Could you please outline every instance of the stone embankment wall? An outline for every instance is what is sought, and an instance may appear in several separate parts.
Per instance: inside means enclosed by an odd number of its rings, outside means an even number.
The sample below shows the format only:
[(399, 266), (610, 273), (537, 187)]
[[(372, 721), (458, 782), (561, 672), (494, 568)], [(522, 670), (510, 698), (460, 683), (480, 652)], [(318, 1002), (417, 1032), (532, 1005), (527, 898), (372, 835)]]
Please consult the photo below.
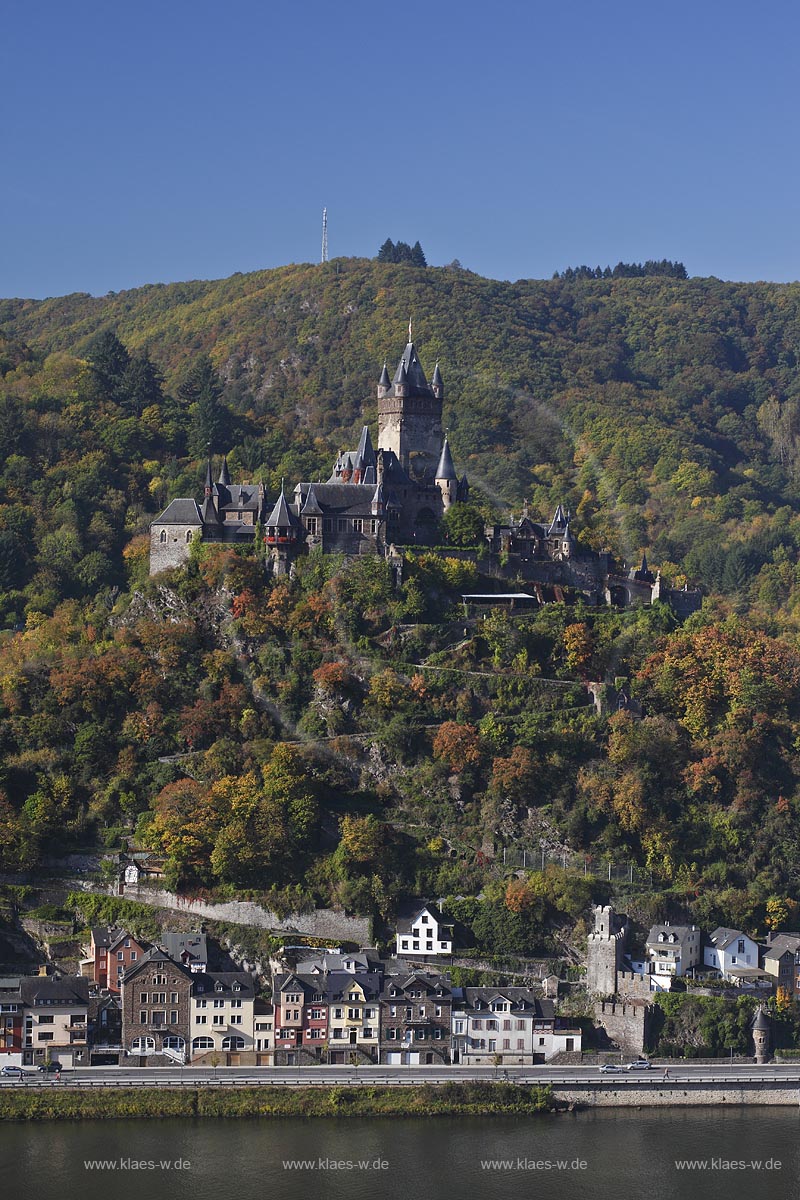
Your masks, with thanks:
[[(367, 917), (351, 917), (342, 912), (328, 909), (314, 910), (308, 913), (296, 913), (283, 917), (255, 903), (247, 901), (230, 901), (214, 904), (205, 901), (185, 898), (165, 890), (149, 887), (125, 886), (124, 899), (207, 919), (266, 929), (274, 933), (299, 935), (355, 942), (360, 945), (369, 943), (369, 922)], [(107, 889), (99, 889), (84, 881), (77, 885), (87, 891), (101, 891), (105, 894), (118, 894), (113, 884)]]
[(553, 1095), (558, 1101), (582, 1107), (660, 1107), (720, 1105), (735, 1106), (746, 1105), (791, 1106), (797, 1107), (800, 1102), (800, 1086), (782, 1081), (754, 1081), (740, 1084), (700, 1081), (693, 1083), (657, 1079), (637, 1079), (620, 1086), (587, 1084), (553, 1085)]

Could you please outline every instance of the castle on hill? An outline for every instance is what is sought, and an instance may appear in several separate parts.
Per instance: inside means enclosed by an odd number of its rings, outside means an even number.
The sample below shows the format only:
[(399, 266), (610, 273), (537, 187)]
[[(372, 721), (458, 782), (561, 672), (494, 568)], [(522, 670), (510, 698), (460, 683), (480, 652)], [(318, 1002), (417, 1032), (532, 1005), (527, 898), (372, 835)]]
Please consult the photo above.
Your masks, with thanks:
[[(150, 574), (186, 563), (194, 539), (238, 545), (263, 537), (270, 569), (277, 575), (289, 574), (296, 558), (314, 549), (353, 557), (367, 553), (401, 561), (395, 547), (437, 544), (442, 517), (453, 503), (469, 500), (467, 473), (458, 476), (447, 437), (442, 434), (443, 377), (438, 362), (428, 383), (409, 329), (409, 338), (392, 378), (385, 362), (377, 386), (378, 430), (377, 447), (373, 446), (368, 425), (363, 426), (357, 449), (339, 452), (328, 481), (299, 481), (288, 498), (283, 488), (275, 501), (267, 497), (263, 484), (232, 484), (225, 457), (215, 483), (209, 459), (202, 501), (191, 498), (174, 499), (151, 525)], [(665, 589), (659, 576), (650, 571), (645, 556), (638, 568), (619, 567), (608, 552), (599, 553), (581, 545), (572, 534), (570, 514), (559, 503), (550, 522), (533, 522), (525, 508), (517, 520), (486, 526), (486, 573), (502, 578), (524, 578), (540, 603), (565, 599), (564, 589), (582, 595), (590, 604), (623, 606), (666, 599), (682, 616), (700, 606), (700, 593)]]
[(378, 415), (378, 443), (374, 448), (367, 424), (363, 427), (357, 449), (339, 452), (328, 481), (298, 482), (289, 500), (282, 490), (274, 504), (267, 499), (263, 485), (232, 485), (226, 458), (215, 483), (209, 460), (202, 503), (186, 498), (174, 499), (151, 526), (151, 573), (185, 563), (196, 535), (205, 541), (237, 544), (253, 540), (260, 528), (266, 544), (268, 559), (275, 574), (286, 574), (296, 556), (318, 547), (325, 553), (386, 554), (392, 544), (431, 544), (437, 540), (441, 518), (452, 503), (469, 499), (468, 477), (457, 475), (447, 437), (442, 435), (443, 379), (438, 362), (428, 383), (409, 330), (409, 338), (392, 379), (385, 362), (377, 387)]

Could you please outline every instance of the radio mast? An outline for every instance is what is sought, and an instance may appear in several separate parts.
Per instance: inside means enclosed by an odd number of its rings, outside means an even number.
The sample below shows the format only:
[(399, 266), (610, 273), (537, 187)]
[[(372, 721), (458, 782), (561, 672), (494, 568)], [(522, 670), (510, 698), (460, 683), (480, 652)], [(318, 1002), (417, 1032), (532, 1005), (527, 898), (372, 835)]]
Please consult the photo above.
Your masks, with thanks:
[(328, 260), (328, 239), (327, 216), (327, 208), (323, 207), (322, 224), (322, 238), (321, 259), (321, 263), (326, 263)]

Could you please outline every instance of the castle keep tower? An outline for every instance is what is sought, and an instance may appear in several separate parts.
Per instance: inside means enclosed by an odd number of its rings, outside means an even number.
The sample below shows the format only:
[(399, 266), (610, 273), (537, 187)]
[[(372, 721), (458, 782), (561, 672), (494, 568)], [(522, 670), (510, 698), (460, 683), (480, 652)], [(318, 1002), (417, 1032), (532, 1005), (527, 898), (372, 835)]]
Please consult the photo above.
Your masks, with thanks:
[(587, 991), (601, 995), (611, 996), (617, 993), (617, 976), (623, 961), (627, 927), (624, 916), (616, 913), (611, 905), (594, 906), (594, 929), (588, 934), (587, 957)]
[(401, 466), (415, 482), (432, 486), (442, 447), (441, 417), (444, 388), (441, 374), (437, 363), (432, 382), (429, 386), (411, 336), (411, 327), (409, 323), (409, 340), (398, 364), (394, 377), (390, 380), (385, 363), (378, 387), (378, 448), (391, 451), (395, 454)]

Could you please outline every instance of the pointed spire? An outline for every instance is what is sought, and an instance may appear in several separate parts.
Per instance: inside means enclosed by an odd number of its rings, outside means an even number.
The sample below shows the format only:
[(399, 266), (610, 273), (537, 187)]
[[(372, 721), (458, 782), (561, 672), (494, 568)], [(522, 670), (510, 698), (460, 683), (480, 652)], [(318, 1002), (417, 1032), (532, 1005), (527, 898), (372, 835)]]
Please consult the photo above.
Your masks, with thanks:
[(369, 425), (364, 425), (362, 429), (361, 435), (355, 458), (354, 469), (360, 468), (363, 474), (364, 470), (370, 466), (374, 466), (376, 461), (374, 449), (371, 440)]
[(219, 484), (227, 487), (230, 486), (231, 481), (227, 459), (227, 456), (223, 456), (221, 466), (218, 482)]
[(556, 509), (549, 529), (547, 534), (551, 535), (557, 530), (562, 530), (567, 527), (568, 521), (561, 503), (559, 503)]
[(207, 467), (204, 488), (204, 494), (207, 498), (213, 494), (213, 485), (212, 464), (210, 450), (210, 444), (209, 446), (209, 453), (207, 461)]
[(391, 385), (391, 380), (388, 371), (387, 361), (384, 362), (379, 382), (379, 387), (384, 388), (389, 388)]
[(204, 525), (220, 525), (221, 521), (219, 515), (213, 496), (207, 491), (201, 509), (201, 517)]
[(443, 397), (444, 387), (443, 380), (440, 369), (438, 360), (437, 360), (431, 382), (431, 387), (435, 395), (439, 398)]
[(445, 436), (439, 462), (435, 475), (435, 480), (457, 480), (457, 477), (449, 445), (448, 437)]
[(294, 524), (292, 517), (290, 513), (282, 487), (281, 488), (280, 494), (266, 523), (268, 527), (292, 528)]
[(646, 551), (643, 551), (641, 564), (640, 569), (640, 573), (644, 574), (648, 573), (648, 567), (646, 555)]
[(376, 487), (372, 498), (371, 505), (373, 514), (377, 515), (383, 512), (385, 507), (383, 485), (380, 481)]
[(306, 497), (301, 510), (301, 515), (322, 515), (322, 511), (317, 498), (313, 483), (309, 487)]

